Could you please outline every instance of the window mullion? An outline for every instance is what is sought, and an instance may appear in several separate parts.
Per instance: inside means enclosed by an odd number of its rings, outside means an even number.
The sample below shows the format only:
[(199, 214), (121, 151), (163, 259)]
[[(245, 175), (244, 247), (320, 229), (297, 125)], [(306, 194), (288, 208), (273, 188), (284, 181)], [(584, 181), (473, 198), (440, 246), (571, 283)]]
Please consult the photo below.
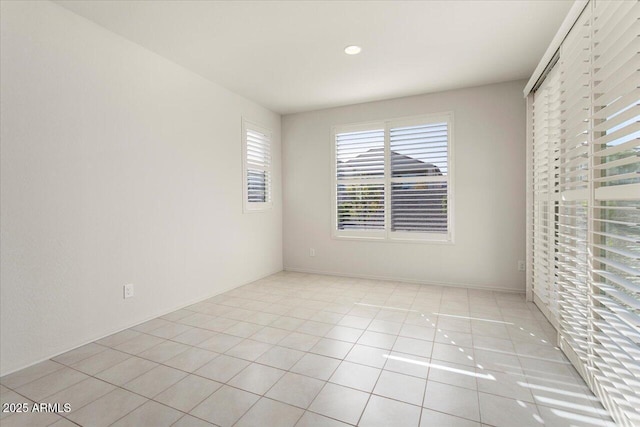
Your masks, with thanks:
[(390, 133), (390, 127), (389, 122), (385, 122), (384, 139), (384, 150), (385, 154), (384, 163), (384, 186), (385, 192), (384, 191), (385, 204), (384, 202), (385, 210), (385, 239), (389, 239), (390, 235), (391, 221), (391, 176)]

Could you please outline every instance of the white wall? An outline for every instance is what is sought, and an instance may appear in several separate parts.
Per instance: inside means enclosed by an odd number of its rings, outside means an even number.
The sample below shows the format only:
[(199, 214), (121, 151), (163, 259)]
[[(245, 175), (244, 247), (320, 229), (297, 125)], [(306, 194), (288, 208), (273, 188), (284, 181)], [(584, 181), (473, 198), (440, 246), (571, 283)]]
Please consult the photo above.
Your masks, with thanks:
[[(4, 374), (160, 314), (282, 269), (282, 218), (280, 162), (280, 116), (234, 94), (50, 2), (2, 2), (1, 15), (1, 306), (1, 370)], [(241, 116), (274, 130), (274, 204), (270, 213), (242, 214)], [(122, 297), (122, 284), (135, 283), (136, 297), (125, 301)]]
[[(525, 103), (521, 93), (525, 80), (506, 83), (289, 115), (283, 117), (284, 264), (286, 269), (441, 284), (462, 285), (518, 291), (525, 291), (525, 273), (517, 271), (517, 261), (525, 259)], [(331, 239), (331, 127), (336, 125), (447, 111), (454, 111), (455, 165), (455, 245), (350, 241)], [(310, 247), (316, 248), (316, 257), (309, 257)]]

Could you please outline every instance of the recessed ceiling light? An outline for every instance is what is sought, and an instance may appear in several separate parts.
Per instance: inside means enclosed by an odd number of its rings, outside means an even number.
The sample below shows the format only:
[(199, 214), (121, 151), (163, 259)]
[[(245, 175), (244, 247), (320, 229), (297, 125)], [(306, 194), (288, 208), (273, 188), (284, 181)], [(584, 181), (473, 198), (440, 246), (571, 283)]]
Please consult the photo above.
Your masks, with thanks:
[(361, 46), (351, 45), (346, 47), (345, 46), (344, 52), (349, 55), (355, 55), (359, 54), (362, 50)]

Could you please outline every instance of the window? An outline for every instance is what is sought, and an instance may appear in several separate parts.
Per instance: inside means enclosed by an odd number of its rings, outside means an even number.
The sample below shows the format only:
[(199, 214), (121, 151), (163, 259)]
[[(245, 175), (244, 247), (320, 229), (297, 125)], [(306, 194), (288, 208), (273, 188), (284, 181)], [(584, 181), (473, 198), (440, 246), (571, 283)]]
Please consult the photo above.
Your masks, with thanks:
[(243, 202), (244, 212), (252, 212), (265, 210), (271, 208), (271, 132), (243, 119), (242, 128), (243, 168)]
[(333, 232), (334, 237), (385, 240), (433, 241), (452, 242), (452, 155), (452, 114), (439, 115), (336, 127), (333, 136), (334, 163)]

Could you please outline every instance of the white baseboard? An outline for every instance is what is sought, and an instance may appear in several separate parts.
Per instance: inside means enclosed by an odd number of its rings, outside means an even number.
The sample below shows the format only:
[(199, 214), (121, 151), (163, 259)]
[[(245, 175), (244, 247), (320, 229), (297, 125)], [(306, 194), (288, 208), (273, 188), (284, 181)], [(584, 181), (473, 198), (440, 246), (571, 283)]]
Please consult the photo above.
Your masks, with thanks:
[(285, 266), (284, 271), (324, 275), (378, 280), (393, 281), (407, 283), (439, 286), (474, 289), (522, 294), (526, 293), (524, 289), (520, 290), (509, 289), (475, 284), (447, 282), (437, 282), (426, 280), (418, 280), (409, 278), (369, 275), (353, 273), (335, 272), (323, 270), (318, 270), (302, 268), (290, 267)]
[(122, 331), (138, 325), (145, 322), (197, 303), (221, 294), (272, 275), (282, 271), (282, 268), (261, 276), (244, 283), (234, 285), (207, 295), (195, 298), (172, 308), (160, 310), (152, 315), (128, 324), (128, 326), (118, 328), (96, 337), (76, 343), (72, 346), (64, 350), (33, 362), (0, 374), (2, 377), (32, 366), (42, 362), (56, 357), (67, 352), (83, 346)]

